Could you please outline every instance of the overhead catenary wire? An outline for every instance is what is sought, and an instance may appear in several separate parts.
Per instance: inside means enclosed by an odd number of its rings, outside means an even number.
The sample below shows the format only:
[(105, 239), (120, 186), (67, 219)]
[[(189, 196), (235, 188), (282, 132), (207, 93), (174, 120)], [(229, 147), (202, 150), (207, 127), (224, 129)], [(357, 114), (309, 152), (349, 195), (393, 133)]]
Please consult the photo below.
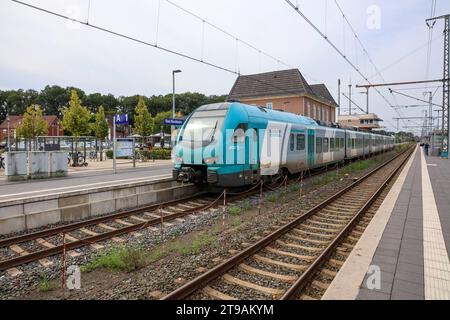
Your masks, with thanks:
[(63, 14), (40, 7), (18, 0), (9, 0), (11, 1), (29, 8), (63, 19), (78, 23), (87, 27), (90, 28), (107, 33), (111, 35), (131, 41), (160, 50), (164, 52), (172, 54), (192, 61), (200, 63), (219, 70), (250, 79), (253, 81), (261, 83), (286, 93), (290, 93), (290, 91), (280, 87), (268, 82), (263, 81), (254, 77), (250, 75), (241, 75), (238, 71), (213, 63), (203, 60), (187, 54), (183, 53), (161, 46), (156, 43), (152, 43), (118, 32), (91, 23), (72, 17), (67, 16)]
[[(293, 8), (307, 23), (341, 56), (367, 83), (371, 84), (371, 82), (366, 75), (364, 75), (358, 67), (347, 57), (345, 53), (341, 50), (327, 37), (325, 35), (303, 12), (297, 7), (293, 4), (291, 0), (284, 0), (287, 4)], [(397, 114), (401, 116), (398, 110), (394, 109), (392, 103), (375, 87), (374, 89), (379, 95)]]
[[(403, 93), (390, 89), (389, 90), (393, 93), (394, 93), (413, 99), (422, 102), (430, 104), (430, 102), (413, 96)], [(444, 106), (437, 104), (434, 103), (431, 103), (432, 105), (437, 106), (441, 108)]]

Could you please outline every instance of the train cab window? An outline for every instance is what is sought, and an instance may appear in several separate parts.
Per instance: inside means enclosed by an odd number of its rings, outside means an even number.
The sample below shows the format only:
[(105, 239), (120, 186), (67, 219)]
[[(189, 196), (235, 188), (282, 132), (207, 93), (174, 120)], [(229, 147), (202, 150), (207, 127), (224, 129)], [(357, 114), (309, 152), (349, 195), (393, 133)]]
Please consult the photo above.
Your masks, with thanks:
[(328, 153), (329, 151), (329, 138), (324, 138), (323, 141), (323, 151), (324, 153)]
[(318, 138), (320, 137), (316, 138), (316, 153), (319, 154), (323, 152), (322, 149), (323, 145), (322, 142), (322, 138)]
[(295, 137), (294, 139), (294, 134), (290, 134), (290, 151), (294, 151), (295, 141), (294, 142)]
[(335, 151), (335, 140), (334, 138), (330, 138), (330, 151), (333, 152)]
[(233, 142), (236, 143), (244, 143), (245, 141), (246, 134), (245, 133), (248, 128), (248, 125), (246, 124), (239, 124), (235, 130), (233, 134)]
[(297, 145), (296, 147), (298, 151), (306, 150), (305, 149), (305, 135), (303, 134), (297, 134)]

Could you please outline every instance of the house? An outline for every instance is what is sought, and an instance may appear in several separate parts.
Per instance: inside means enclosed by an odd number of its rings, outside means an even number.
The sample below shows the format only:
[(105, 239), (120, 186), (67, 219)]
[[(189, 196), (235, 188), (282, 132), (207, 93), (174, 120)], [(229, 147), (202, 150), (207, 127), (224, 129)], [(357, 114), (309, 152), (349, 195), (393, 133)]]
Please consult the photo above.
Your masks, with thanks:
[(228, 96), (229, 101), (236, 100), (247, 104), (261, 106), (271, 109), (284, 111), (310, 117), (323, 122), (336, 123), (336, 109), (338, 106), (327, 88), (324, 84), (319, 84), (309, 85), (306, 80), (298, 69), (285, 70), (251, 75), (242, 75), (238, 77)]
[(370, 131), (374, 129), (378, 129), (382, 128), (380, 124), (383, 120), (379, 118), (375, 113), (369, 113), (371, 114), (351, 115), (338, 116), (338, 123), (340, 127), (345, 128), (355, 128), (364, 131)]
[[(53, 115), (48, 116), (43, 116), (44, 119), (47, 123), (47, 127), (48, 131), (46, 135), (49, 136), (63, 136), (63, 130), (60, 121), (58, 117)], [(23, 115), (17, 116), (9, 115), (9, 120), (10, 138), (13, 139), (16, 137), (16, 132), (17, 128), (22, 124)], [(8, 120), (4, 120), (0, 125), (0, 142), (7, 140), (8, 136)]]

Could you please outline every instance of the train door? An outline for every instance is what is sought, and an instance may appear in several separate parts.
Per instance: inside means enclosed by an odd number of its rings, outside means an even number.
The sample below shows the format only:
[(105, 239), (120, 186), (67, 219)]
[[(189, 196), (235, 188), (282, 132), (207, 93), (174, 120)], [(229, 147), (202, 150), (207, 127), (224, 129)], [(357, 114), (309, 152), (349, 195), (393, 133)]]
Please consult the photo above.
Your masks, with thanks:
[(248, 146), (248, 150), (246, 150), (246, 154), (248, 155), (248, 159), (246, 159), (246, 163), (248, 163), (248, 167), (246, 166), (245, 170), (250, 174), (252, 181), (259, 180), (259, 147), (258, 140), (259, 142), (258, 131), (256, 128), (250, 128), (247, 133), (247, 138), (246, 145)]
[(308, 129), (308, 153), (307, 158), (308, 168), (310, 168), (314, 167), (315, 163), (315, 131), (311, 129)]

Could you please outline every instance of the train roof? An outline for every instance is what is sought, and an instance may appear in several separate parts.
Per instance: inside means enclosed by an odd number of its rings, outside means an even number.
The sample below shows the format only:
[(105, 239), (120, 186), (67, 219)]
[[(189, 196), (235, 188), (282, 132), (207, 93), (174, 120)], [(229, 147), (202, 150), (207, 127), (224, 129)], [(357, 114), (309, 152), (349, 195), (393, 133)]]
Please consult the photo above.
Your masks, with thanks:
[(294, 114), (292, 113), (269, 109), (257, 106), (239, 103), (237, 102), (226, 102), (224, 103), (219, 103), (207, 105), (198, 108), (196, 111), (228, 110), (234, 108), (239, 108), (245, 110), (249, 116), (258, 117), (270, 120), (274, 120), (295, 123), (303, 125), (312, 126), (318, 126), (317, 122), (311, 118)]

